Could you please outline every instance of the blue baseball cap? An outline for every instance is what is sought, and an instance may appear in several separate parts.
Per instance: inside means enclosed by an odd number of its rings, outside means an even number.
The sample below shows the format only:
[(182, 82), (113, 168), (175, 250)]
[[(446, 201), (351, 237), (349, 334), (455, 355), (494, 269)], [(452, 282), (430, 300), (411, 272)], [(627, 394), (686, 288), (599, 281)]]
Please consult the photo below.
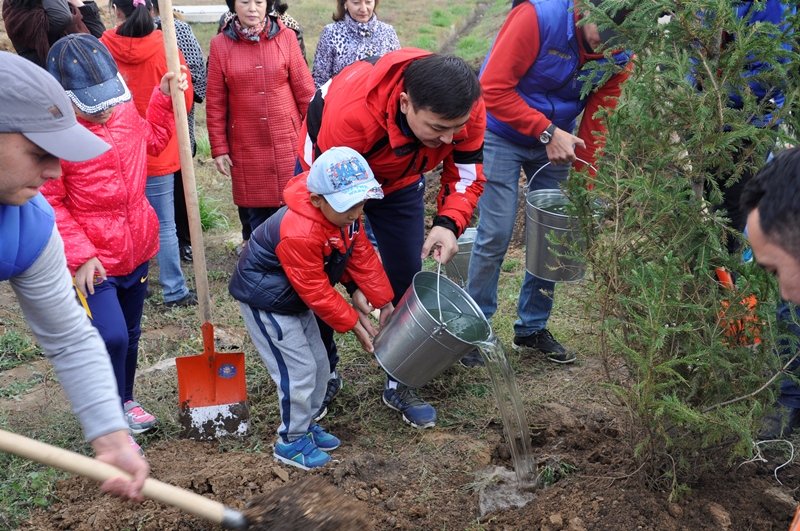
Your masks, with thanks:
[(109, 150), (110, 146), (77, 122), (72, 106), (63, 89), (52, 76), (36, 64), (19, 56), (6, 52), (0, 52), (0, 133), (19, 133), (44, 150), (61, 159), (78, 162), (94, 158)]
[(115, 61), (106, 47), (97, 38), (88, 34), (78, 33), (62, 37), (51, 47), (47, 60), (47, 69), (65, 89), (67, 95), (78, 109), (87, 114), (99, 113), (115, 105), (131, 100), (131, 94), (119, 72)]
[(359, 203), (368, 199), (380, 199), (384, 197), (382, 189), (365, 159), (356, 151), (347, 147), (333, 147), (318, 157), (311, 166), (307, 179), (308, 191), (324, 196), (326, 201), (336, 212), (343, 213)]

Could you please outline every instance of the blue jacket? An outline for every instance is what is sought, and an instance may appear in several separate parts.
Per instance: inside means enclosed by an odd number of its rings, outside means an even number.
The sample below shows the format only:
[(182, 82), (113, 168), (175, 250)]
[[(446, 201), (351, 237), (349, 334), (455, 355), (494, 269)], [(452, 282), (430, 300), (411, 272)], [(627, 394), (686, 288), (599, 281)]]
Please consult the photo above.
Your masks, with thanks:
[(55, 222), (55, 216), (52, 208), (40, 193), (31, 200), (22, 206), (15, 206), (0, 204), (0, 281), (7, 280), (27, 270), (37, 259), (45, 247), (51, 236)]
[[(789, 7), (779, 0), (768, 0), (759, 2), (759, 4), (765, 4), (764, 9), (754, 8), (755, 2), (740, 2), (736, 8), (738, 19), (747, 19), (749, 25), (765, 22), (776, 24), (784, 33), (775, 38), (785, 38), (781, 48), (791, 51), (793, 37), (787, 22), (787, 16), (795, 13), (795, 7)], [(772, 68), (771, 64), (760, 61), (752, 61), (742, 75), (747, 82), (750, 90), (761, 101), (768, 97), (773, 103), (776, 108), (782, 108), (785, 100), (782, 87), (767, 87), (757, 81), (749, 79), (760, 74), (764, 70)], [(729, 99), (728, 106), (735, 109), (742, 109), (744, 105), (741, 96), (731, 93)], [(767, 113), (761, 118), (753, 118), (752, 123), (758, 126), (764, 126), (770, 123), (772, 119), (772, 113)], [(777, 61), (783, 64), (788, 62), (789, 58), (783, 57)]]
[[(586, 63), (582, 63), (578, 40), (579, 36), (575, 23), (574, 5), (571, 0), (530, 0), (537, 12), (540, 49), (538, 57), (518, 84), (516, 90), (529, 106), (541, 112), (560, 129), (572, 132), (575, 128), (576, 117), (585, 109), (586, 101), (581, 95), (585, 81), (578, 79), (589, 73), (589, 69), (581, 72)], [(520, 145), (532, 146), (538, 143), (538, 138), (524, 135), (496, 118), (487, 110), (487, 128), (507, 140)], [(623, 68), (630, 61), (631, 53), (624, 51), (619, 51), (612, 55), (616, 64)], [(597, 87), (603, 73), (598, 73), (590, 82)], [(481, 74), (491, 55), (491, 49), (481, 69)], [(599, 59), (602, 64), (607, 59)]]

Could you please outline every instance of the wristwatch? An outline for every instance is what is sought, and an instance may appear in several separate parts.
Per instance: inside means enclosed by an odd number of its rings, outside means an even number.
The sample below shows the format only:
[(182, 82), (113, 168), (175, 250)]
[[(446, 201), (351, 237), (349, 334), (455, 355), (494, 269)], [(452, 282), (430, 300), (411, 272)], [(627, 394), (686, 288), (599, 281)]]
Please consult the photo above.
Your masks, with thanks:
[(539, 135), (539, 141), (543, 144), (548, 144), (551, 140), (554, 133), (556, 129), (556, 125), (552, 123)]

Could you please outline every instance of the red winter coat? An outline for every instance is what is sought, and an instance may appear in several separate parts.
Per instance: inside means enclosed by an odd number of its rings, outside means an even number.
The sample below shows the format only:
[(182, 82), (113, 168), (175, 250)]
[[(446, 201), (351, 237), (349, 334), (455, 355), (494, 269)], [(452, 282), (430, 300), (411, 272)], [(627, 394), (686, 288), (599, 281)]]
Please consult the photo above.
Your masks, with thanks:
[(223, 31), (211, 40), (209, 56), (206, 109), (208, 133), (213, 157), (228, 154), (232, 161), (231, 173), (234, 204), (243, 207), (277, 207), (284, 204), (282, 193), (287, 183), (294, 175), (298, 134), (309, 103), (315, 91), (315, 87), (294, 32), (272, 17), (267, 17), (269, 24), (258, 42), (240, 39), (230, 22)]
[[(144, 37), (137, 38), (119, 36), (114, 28), (105, 32), (100, 40), (108, 48), (114, 59), (133, 96), (133, 100), (142, 118), (146, 115), (153, 87), (159, 85), (164, 74), (168, 72), (163, 35), (159, 29)], [(177, 136), (174, 136), (160, 155), (156, 157), (148, 156), (147, 176), (160, 176), (172, 173), (180, 169), (180, 160)], [(193, 102), (193, 91), (190, 74), (187, 68), (186, 72), (190, 87), (184, 92), (187, 113), (191, 110)], [(184, 57), (179, 50), (180, 65), (187, 66)]]
[[(316, 155), (315, 147), (320, 153), (336, 146), (347, 146), (364, 155), (386, 195), (417, 181), (419, 174), (433, 170), (440, 162), (444, 163), (440, 181), (442, 186), (437, 198), (438, 214), (454, 221), (460, 235), (467, 227), (485, 182), (482, 170), (483, 146), (486, 118), (483, 98), (474, 103), (469, 119), (461, 131), (453, 137), (453, 142), (434, 148), (423, 146), (413, 135), (407, 136), (398, 124), (400, 94), (404, 91), (404, 70), (411, 61), (427, 56), (430, 52), (412, 48), (404, 48), (384, 55), (375, 64), (365, 61), (358, 61), (347, 67), (333, 78), (324, 98), (320, 124), (314, 125), (314, 114), (322, 104), (319, 93), (315, 96), (310, 117), (304, 122), (298, 147), (303, 169), (307, 171)], [(315, 145), (308, 135), (308, 122), (319, 129)]]
[(151, 91), (152, 98), (146, 120), (142, 119), (133, 103), (127, 102), (117, 106), (108, 122), (102, 125), (78, 119), (81, 124), (111, 146), (110, 150), (96, 158), (83, 162), (61, 161), (62, 179), (48, 181), (40, 190), (54, 209), (58, 228), (64, 242), (68, 266), (72, 274), (90, 258), (97, 257), (109, 276), (125, 276), (154, 256), (159, 248), (159, 225), (157, 215), (145, 196), (148, 154), (156, 155), (162, 151), (174, 133), (174, 122), (171, 100), (157, 89)]

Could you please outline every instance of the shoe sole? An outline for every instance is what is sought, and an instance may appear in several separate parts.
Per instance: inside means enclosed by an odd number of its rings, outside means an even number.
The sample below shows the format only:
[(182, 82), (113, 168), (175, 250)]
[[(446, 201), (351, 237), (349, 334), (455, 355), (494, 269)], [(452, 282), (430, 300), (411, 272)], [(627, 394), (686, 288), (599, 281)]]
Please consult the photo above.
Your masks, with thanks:
[(149, 432), (154, 431), (158, 428), (158, 424), (154, 424), (149, 427), (135, 427), (129, 424), (129, 429), (133, 435), (138, 435)]
[(384, 404), (395, 411), (400, 412), (404, 421), (413, 427), (420, 429), (425, 429), (433, 427), (437, 424), (435, 420), (421, 425), (416, 423), (412, 421), (399, 409), (386, 400), (385, 396), (382, 395), (382, 399)]
[(319, 416), (313, 418), (314, 422), (318, 422), (326, 416), (328, 412), (328, 408), (326, 406), (319, 415)]
[(536, 348), (517, 344), (512, 341), (512, 348), (515, 350), (530, 350), (538, 352), (544, 355), (548, 361), (559, 364), (570, 364), (576, 361), (577, 357), (570, 358), (565, 360), (559, 360), (551, 358), (547, 353)]
[(282, 463), (299, 468), (305, 471), (309, 471), (313, 468), (318, 468), (322, 467), (330, 461), (330, 460), (322, 464), (315, 467), (309, 467), (297, 462), (287, 458), (281, 456), (273, 452), (274, 459)]

